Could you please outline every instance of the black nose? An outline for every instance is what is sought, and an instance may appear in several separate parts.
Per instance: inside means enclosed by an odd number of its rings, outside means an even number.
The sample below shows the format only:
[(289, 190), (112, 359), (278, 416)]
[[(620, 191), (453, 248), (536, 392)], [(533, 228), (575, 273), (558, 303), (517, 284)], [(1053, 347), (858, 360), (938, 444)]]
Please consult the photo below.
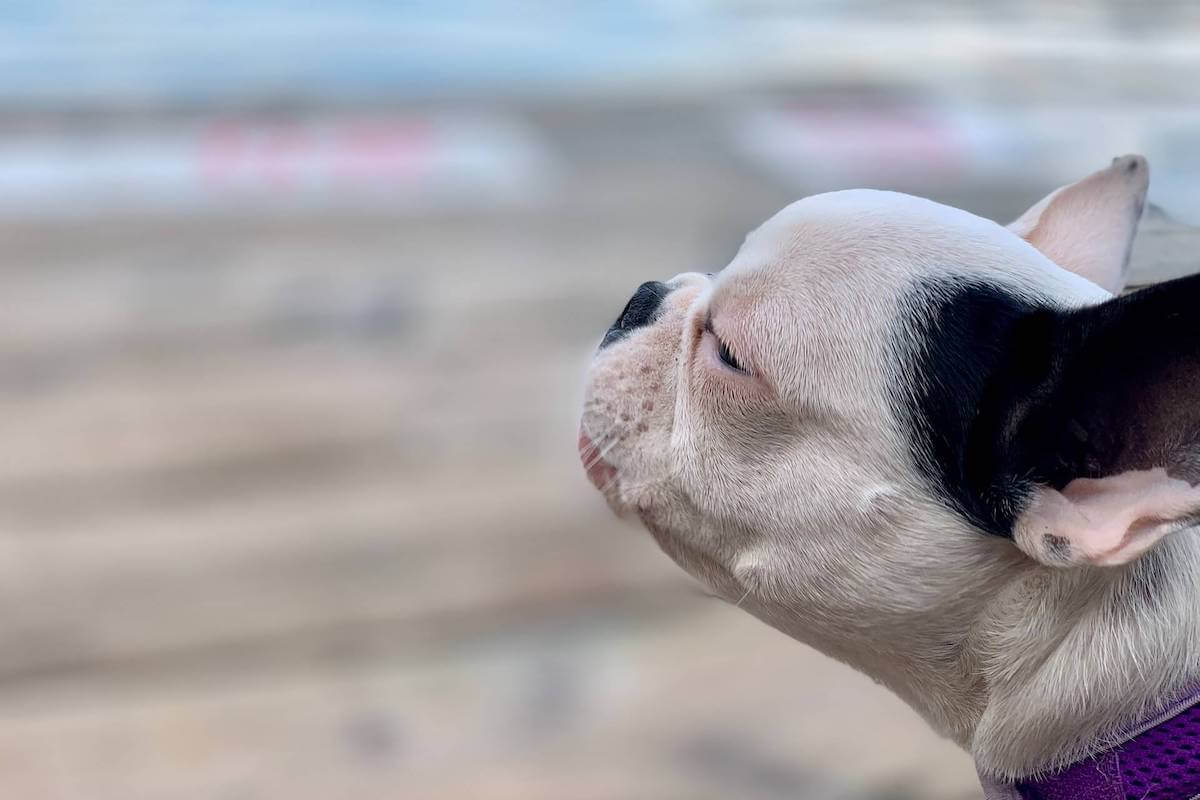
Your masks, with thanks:
[(608, 330), (599, 347), (603, 348), (622, 338), (632, 331), (648, 324), (654, 320), (662, 301), (670, 291), (670, 287), (660, 281), (648, 281), (639, 286), (617, 319)]

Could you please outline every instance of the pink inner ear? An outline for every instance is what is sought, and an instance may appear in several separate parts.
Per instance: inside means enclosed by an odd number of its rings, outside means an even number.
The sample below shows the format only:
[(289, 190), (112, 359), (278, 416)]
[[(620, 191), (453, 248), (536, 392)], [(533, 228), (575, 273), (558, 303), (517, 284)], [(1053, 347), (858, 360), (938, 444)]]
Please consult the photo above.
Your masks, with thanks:
[(1149, 168), (1143, 157), (1130, 155), (1115, 159), (1109, 167), (1053, 192), (1008, 226), (1058, 265), (1087, 279), (1111, 292), (1118, 293), (1125, 283), (1129, 249), (1136, 230), (1149, 181)]
[(1099, 479), (1075, 479), (1060, 492), (1049, 487), (1039, 487), (1026, 511), (1018, 518), (1014, 527), (1014, 538), (1021, 549), (1039, 561), (1053, 565), (1085, 564), (1114, 565), (1128, 562), (1142, 553), (1175, 527), (1176, 523), (1200, 508), (1200, 489), (1183, 480), (1170, 477), (1162, 467), (1151, 470), (1130, 471)]

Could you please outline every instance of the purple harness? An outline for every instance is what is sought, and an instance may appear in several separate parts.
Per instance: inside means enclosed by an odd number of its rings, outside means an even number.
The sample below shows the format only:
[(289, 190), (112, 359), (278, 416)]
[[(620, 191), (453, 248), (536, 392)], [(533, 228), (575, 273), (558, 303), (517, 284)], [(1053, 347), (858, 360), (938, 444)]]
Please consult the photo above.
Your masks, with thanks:
[(1175, 703), (1165, 711), (1134, 730), (1130, 736), (1112, 749), (1075, 763), (1061, 771), (1038, 779), (1020, 780), (1013, 784), (1003, 785), (984, 779), (986, 798), (1000, 800), (1189, 800), (1200, 795), (1200, 692), (1196, 692)]

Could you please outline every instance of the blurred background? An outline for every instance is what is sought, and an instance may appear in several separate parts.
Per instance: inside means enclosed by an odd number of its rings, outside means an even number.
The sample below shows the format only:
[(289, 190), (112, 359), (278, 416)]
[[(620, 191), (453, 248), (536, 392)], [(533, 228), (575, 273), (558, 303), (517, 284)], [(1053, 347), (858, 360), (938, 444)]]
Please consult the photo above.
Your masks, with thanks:
[(613, 519), (581, 474), (574, 445), (583, 370), (600, 335), (640, 281), (725, 265), (747, 231), (792, 198), (860, 185), (908, 190), (1006, 221), (1051, 190), (1133, 151), (1150, 156), (1153, 200), (1184, 220), (1200, 221), (1200, 9), (1188, 2), (645, 0), (536, 1), (10, 0), (0, 8), (0, 697), (0, 788), (24, 800), (415, 798), (796, 798), (954, 800), (979, 796), (971, 762), (883, 689), (707, 596), (655, 549), (648, 536)]

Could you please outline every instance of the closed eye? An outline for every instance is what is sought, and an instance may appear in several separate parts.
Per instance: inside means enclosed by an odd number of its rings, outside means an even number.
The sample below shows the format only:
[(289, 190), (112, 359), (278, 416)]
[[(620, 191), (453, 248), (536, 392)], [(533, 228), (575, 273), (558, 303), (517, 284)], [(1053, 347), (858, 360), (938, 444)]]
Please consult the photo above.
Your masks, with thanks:
[(741, 372), (745, 371), (731, 351), (726, 343), (718, 339), (718, 354), (720, 359), (727, 365), (733, 369)]
[(707, 331), (713, 335), (717, 345), (717, 353), (720, 360), (727, 366), (736, 371), (745, 373), (747, 371), (738, 360), (727, 343), (722, 340), (712, 329), (711, 321), (708, 321), (706, 325)]

